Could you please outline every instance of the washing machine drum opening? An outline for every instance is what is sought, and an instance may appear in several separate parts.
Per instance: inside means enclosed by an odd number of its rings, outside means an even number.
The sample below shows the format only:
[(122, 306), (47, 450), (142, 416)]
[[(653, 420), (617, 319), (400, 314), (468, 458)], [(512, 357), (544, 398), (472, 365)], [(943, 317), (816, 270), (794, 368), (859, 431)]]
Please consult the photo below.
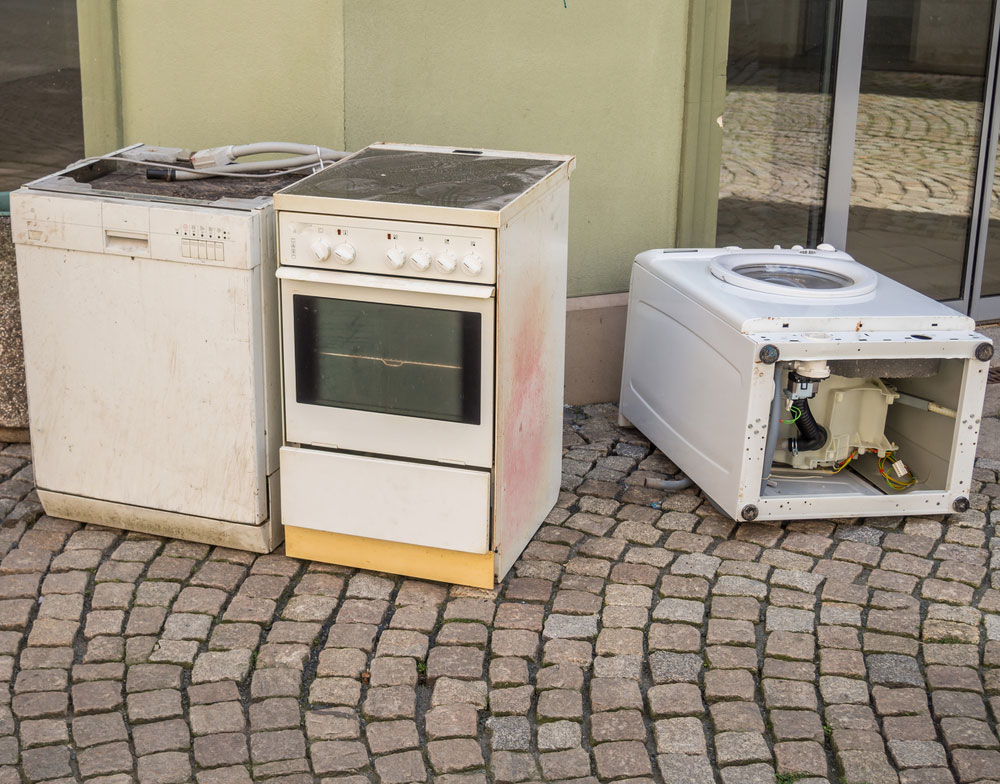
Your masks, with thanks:
[(734, 272), (747, 277), (786, 287), (802, 289), (837, 289), (852, 285), (854, 280), (846, 276), (822, 270), (783, 264), (744, 264), (733, 268)]
[(748, 290), (790, 297), (852, 297), (869, 293), (875, 288), (876, 276), (871, 270), (855, 262), (838, 259), (823, 258), (766, 260), (758, 258), (752, 260), (738, 254), (716, 257), (711, 264), (712, 275), (726, 282)]

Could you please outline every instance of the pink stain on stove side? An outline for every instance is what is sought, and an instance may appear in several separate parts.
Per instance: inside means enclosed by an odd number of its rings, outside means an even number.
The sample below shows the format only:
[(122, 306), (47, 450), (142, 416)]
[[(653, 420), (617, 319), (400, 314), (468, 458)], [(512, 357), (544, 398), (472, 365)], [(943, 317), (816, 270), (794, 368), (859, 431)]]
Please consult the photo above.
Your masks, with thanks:
[(545, 381), (548, 370), (544, 365), (543, 332), (538, 328), (547, 322), (542, 313), (544, 303), (534, 290), (524, 304), (525, 318), (521, 319), (520, 331), (514, 344), (512, 375), (501, 380), (501, 385), (510, 385), (510, 396), (505, 410), (501, 444), (504, 454), (504, 467), (501, 490), (504, 500), (504, 517), (513, 530), (522, 531), (537, 522), (530, 517), (544, 488), (546, 469), (541, 463), (544, 451), (541, 447), (546, 434), (545, 422), (549, 414), (544, 408)]

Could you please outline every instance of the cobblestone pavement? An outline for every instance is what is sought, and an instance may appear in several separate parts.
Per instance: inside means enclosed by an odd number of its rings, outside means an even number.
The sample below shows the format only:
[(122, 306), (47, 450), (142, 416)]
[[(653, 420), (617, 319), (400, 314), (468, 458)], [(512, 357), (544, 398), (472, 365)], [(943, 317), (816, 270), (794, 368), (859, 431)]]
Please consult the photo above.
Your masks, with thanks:
[(6, 446), (0, 458), (0, 675), (8, 684), (0, 705), (0, 783), (81, 780), (113, 784), (343, 781), (391, 784), (432, 780), (446, 784), (568, 780), (726, 784), (846, 782), (928, 784), (1000, 780), (1000, 540), (993, 537), (1000, 462), (980, 458), (970, 512), (946, 517), (738, 525), (721, 517), (693, 490), (667, 496), (641, 486), (645, 477), (672, 474), (675, 467), (633, 430), (617, 429), (613, 405), (571, 411), (565, 430), (564, 490), (556, 507), (501, 587), (487, 592), (138, 535), (40, 516), (26, 446)]

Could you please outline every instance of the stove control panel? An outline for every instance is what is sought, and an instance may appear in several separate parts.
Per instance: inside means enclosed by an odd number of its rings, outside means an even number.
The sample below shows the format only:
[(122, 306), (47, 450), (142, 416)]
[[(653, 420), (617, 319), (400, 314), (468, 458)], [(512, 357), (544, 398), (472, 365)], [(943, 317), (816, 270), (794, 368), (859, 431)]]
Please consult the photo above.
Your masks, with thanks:
[(332, 269), (348, 269), (355, 272), (429, 278), (488, 284), (496, 283), (496, 230), (482, 228), (368, 219), (281, 211), (278, 216), (279, 238), (279, 263), (283, 265)]

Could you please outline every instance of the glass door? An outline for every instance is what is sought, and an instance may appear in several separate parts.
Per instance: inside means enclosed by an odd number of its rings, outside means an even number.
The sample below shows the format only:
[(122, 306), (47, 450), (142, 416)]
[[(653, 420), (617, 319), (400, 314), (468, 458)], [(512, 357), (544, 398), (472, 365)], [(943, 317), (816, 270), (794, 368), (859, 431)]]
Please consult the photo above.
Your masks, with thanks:
[(924, 0), (918, 3), (899, 0), (867, 0), (849, 209), (845, 249), (864, 263), (936, 299), (966, 305), (968, 298), (967, 253), (972, 235), (990, 41), (993, 0)]
[(777, 243), (788, 246), (798, 243), (814, 245), (821, 241), (830, 142), (835, 34), (838, 4), (835, 0), (778, 0), (771, 2), (742, 2), (733, 1), (731, 12), (717, 234), (718, 246), (767, 247)]
[(757, 246), (830, 243), (888, 276), (980, 319), (1000, 318), (1000, 177), (996, 166), (1000, 97), (997, 88), (997, 0), (770, 0), (762, 4), (732, 0), (717, 245)]
[(495, 287), (476, 284), (423, 280), (283, 266), (279, 269), (285, 434), (289, 443), (393, 457), (452, 463), (487, 468), (493, 463), (493, 422), (495, 335)]
[(482, 316), (478, 313), (296, 294), (293, 298), (296, 392), (298, 403), (377, 412), (477, 425), (481, 423), (481, 365)]

